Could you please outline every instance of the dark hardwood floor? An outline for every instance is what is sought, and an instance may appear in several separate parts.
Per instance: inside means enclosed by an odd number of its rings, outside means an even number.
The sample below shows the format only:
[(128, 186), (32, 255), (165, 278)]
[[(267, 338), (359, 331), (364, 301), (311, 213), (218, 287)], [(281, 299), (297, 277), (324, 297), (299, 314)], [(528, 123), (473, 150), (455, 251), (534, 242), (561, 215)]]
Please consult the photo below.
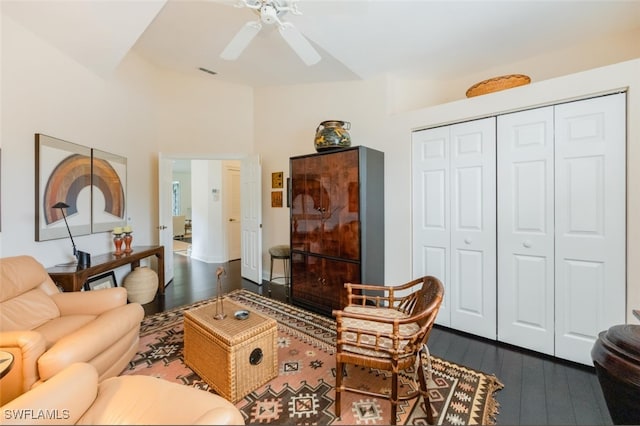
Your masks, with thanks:
[[(504, 389), (497, 393), (497, 400), (500, 404), (497, 425), (613, 425), (593, 368), (560, 360), (442, 327), (436, 325), (429, 340), (429, 347), (432, 355), (496, 376), (504, 385)], [(284, 302), (288, 301), (285, 287), (281, 285), (270, 285), (266, 281), (261, 285), (241, 278), (239, 260), (222, 264), (209, 264), (174, 254), (174, 279), (166, 288), (164, 299), (157, 299), (144, 306), (146, 314), (151, 314), (215, 296), (216, 288), (215, 272), (218, 266), (223, 266), (227, 274), (223, 279), (224, 292), (243, 288)]]

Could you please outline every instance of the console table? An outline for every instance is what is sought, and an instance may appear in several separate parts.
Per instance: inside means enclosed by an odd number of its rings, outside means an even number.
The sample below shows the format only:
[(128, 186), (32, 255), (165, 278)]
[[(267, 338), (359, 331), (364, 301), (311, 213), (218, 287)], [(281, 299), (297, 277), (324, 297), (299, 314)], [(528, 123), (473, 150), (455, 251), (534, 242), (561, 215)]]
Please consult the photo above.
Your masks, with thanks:
[(117, 256), (113, 253), (104, 254), (91, 257), (91, 265), (86, 267), (80, 267), (74, 264), (70, 265), (60, 265), (48, 268), (47, 271), (53, 281), (63, 287), (64, 291), (80, 291), (89, 277), (103, 273), (117, 268), (124, 265), (130, 264), (132, 272), (135, 268), (140, 266), (140, 260), (152, 256), (156, 256), (157, 262), (159, 287), (158, 287), (160, 295), (164, 295), (165, 284), (164, 275), (164, 246), (134, 246), (132, 253), (125, 253)]

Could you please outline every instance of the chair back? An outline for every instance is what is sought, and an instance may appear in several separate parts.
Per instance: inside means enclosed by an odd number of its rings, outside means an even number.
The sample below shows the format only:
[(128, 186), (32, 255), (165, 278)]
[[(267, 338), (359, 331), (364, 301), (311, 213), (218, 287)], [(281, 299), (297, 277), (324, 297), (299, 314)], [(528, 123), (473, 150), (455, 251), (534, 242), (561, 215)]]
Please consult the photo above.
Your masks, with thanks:
[(444, 287), (440, 280), (432, 276), (426, 276), (421, 278), (423, 284), (421, 288), (414, 293), (414, 306), (411, 315), (420, 326), (420, 331), (417, 335), (416, 343), (419, 348), (427, 342), (432, 328), (440, 308), (444, 293)]
[(444, 293), (444, 288), (440, 280), (432, 276), (426, 276), (422, 278), (423, 284), (421, 289), (416, 293), (415, 304), (412, 311), (412, 315), (416, 315), (420, 312), (430, 309), (432, 314), (418, 321), (422, 326), (431, 319), (431, 320), (435, 321)]
[(0, 258), (0, 331), (31, 330), (51, 320), (60, 316), (60, 311), (51, 296), (59, 292), (43, 265), (31, 256), (19, 256)]

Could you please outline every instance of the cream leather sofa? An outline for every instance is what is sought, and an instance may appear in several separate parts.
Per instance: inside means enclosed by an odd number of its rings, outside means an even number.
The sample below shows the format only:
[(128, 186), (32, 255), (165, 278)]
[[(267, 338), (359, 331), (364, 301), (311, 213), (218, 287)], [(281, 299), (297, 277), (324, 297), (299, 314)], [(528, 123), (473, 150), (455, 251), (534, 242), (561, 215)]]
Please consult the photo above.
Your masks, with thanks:
[(86, 362), (95, 367), (100, 380), (117, 375), (124, 369), (138, 349), (140, 323), (144, 315), (143, 307), (136, 303), (127, 304), (127, 295), (125, 287), (83, 292), (60, 292), (47, 273), (44, 267), (33, 258), (28, 256), (0, 258), (0, 350), (11, 352), (14, 357), (14, 366), (0, 382), (0, 405), (5, 403), (58, 373), (66, 367), (76, 362)]
[(212, 393), (149, 376), (122, 376), (110, 378), (98, 383), (98, 374), (91, 365), (84, 363), (75, 363), (47, 381), (0, 408), (0, 415), (3, 421), (9, 424), (58, 424), (153, 425), (160, 424), (183, 425), (244, 425), (243, 415), (232, 403), (221, 397)]

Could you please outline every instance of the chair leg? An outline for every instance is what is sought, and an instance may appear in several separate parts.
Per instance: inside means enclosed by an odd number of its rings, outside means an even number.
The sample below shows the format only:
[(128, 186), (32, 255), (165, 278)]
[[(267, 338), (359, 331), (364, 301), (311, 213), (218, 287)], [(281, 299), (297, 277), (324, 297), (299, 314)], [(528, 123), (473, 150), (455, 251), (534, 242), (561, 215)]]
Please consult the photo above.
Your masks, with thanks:
[[(421, 361), (418, 367), (418, 376), (420, 384), (420, 392), (423, 398), (425, 406), (425, 410), (427, 415), (427, 420), (428, 424), (433, 425), (434, 423), (432, 409), (430, 404), (430, 400), (428, 392), (428, 386), (423, 367)], [(420, 354), (417, 355), (420, 356)]]
[(343, 364), (339, 362), (336, 362), (336, 375), (335, 398), (335, 407), (334, 409), (336, 417), (341, 418), (341, 390), (343, 374)]
[(269, 278), (270, 282), (272, 280), (273, 272), (273, 258), (271, 255), (270, 260), (270, 280)]
[(390, 425), (396, 425), (397, 421), (396, 420), (397, 413), (398, 397), (398, 373), (394, 370), (392, 374), (391, 407), (391, 412)]

